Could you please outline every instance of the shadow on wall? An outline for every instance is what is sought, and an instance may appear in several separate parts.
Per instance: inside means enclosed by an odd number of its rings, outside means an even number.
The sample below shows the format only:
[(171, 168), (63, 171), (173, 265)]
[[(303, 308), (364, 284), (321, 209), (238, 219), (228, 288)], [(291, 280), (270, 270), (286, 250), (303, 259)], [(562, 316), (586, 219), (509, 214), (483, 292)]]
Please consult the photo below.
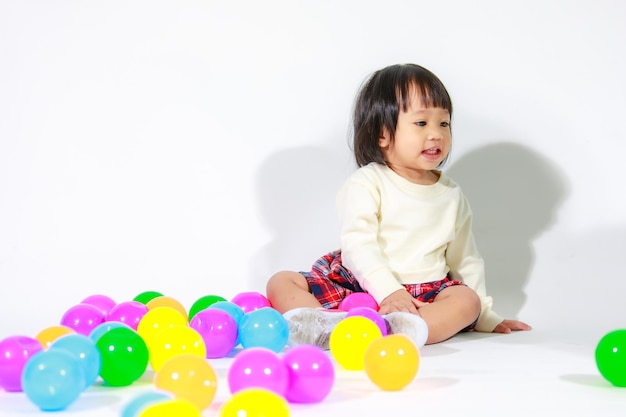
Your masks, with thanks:
[(335, 205), (336, 193), (350, 171), (354, 169), (354, 164), (347, 155), (343, 156), (336, 151), (319, 147), (301, 147), (282, 150), (271, 155), (263, 161), (255, 177), (255, 188), (257, 195), (259, 216), (271, 235), (271, 240), (252, 256), (249, 266), (250, 270), (250, 285), (257, 291), (265, 291), (265, 283), (270, 276), (281, 270), (309, 270), (314, 261), (325, 253), (338, 248), (339, 232)]
[(569, 182), (559, 168), (539, 153), (517, 143), (493, 143), (465, 154), (444, 171), (460, 185), (470, 202), (474, 215), (473, 229), (478, 247), (485, 260), (487, 291), (494, 299), (494, 309), (503, 316), (515, 318), (526, 301), (524, 289), (529, 279), (534, 260), (532, 242), (555, 223), (556, 212), (569, 194)]

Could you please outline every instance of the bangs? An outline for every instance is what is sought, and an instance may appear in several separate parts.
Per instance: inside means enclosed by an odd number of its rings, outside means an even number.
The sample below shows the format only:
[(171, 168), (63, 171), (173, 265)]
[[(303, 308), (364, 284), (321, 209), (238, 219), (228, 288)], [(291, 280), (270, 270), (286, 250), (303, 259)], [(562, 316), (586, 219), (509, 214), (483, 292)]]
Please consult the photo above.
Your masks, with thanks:
[(417, 98), (426, 108), (430, 108), (434, 107), (446, 109), (452, 116), (452, 105), (450, 97), (445, 87), (438, 79), (420, 71), (418, 74), (409, 74), (397, 87), (396, 95), (399, 107), (406, 112), (410, 106), (413, 99)]

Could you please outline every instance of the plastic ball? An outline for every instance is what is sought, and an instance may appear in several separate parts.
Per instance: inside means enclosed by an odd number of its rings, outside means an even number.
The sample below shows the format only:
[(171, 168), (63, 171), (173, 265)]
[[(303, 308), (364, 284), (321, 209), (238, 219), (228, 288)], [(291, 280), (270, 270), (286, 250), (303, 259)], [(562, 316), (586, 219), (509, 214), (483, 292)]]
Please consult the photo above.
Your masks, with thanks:
[(35, 337), (42, 345), (44, 349), (47, 349), (55, 340), (64, 335), (71, 334), (76, 334), (75, 330), (67, 326), (61, 325), (53, 325), (41, 330)]
[(26, 336), (17, 335), (3, 339), (0, 343), (0, 387), (8, 392), (18, 392), (22, 391), (22, 386), (21, 377), (24, 367), (31, 357), (43, 350), (42, 344), (36, 339)]
[(596, 347), (595, 352), (595, 359), (597, 367), (600, 373), (608, 382), (617, 387), (626, 387), (626, 329), (618, 329), (607, 333), (601, 338)]
[(209, 308), (221, 309), (225, 311), (231, 315), (235, 320), (238, 326), (241, 319), (245, 314), (242, 308), (236, 304), (230, 301), (218, 301), (209, 306)]
[(187, 312), (185, 308), (180, 301), (168, 296), (159, 296), (161, 297), (156, 297), (149, 301), (146, 305), (150, 311), (159, 307), (168, 307), (172, 308), (176, 310), (184, 316), (186, 320), (188, 320), (188, 316)]
[(99, 294), (95, 294), (90, 296), (89, 296), (82, 300), (81, 303), (86, 304), (90, 304), (95, 306), (99, 308), (103, 311), (105, 315), (117, 304), (111, 297), (105, 295)]
[(165, 295), (161, 293), (156, 291), (145, 291), (133, 297), (133, 301), (135, 301), (139, 302), (143, 304), (147, 304), (148, 302), (154, 298), (159, 297)]
[(270, 307), (265, 307), (246, 313), (241, 319), (239, 323), (239, 340), (244, 349), (255, 347), (263, 347), (278, 352), (284, 349), (287, 344), (289, 336), (289, 332), (288, 323), (281, 313)]
[(382, 333), (376, 324), (369, 319), (359, 316), (353, 316), (345, 318), (339, 322), (331, 332), (329, 343), (331, 354), (338, 364), (347, 370), (364, 370), (364, 363), (365, 353), (370, 344), (377, 339), (382, 338)]
[(139, 323), (143, 317), (150, 309), (144, 304), (137, 301), (125, 301), (114, 306), (109, 312), (106, 317), (106, 322), (118, 322), (123, 323), (135, 330), (137, 329)]
[(258, 292), (253, 291), (249, 292), (243, 292), (239, 293), (232, 298), (231, 302), (232, 302), (242, 308), (245, 314), (246, 313), (262, 308), (267, 307), (271, 307), (271, 304), (267, 298), (262, 294)]
[(370, 380), (381, 389), (387, 391), (399, 391), (406, 387), (416, 376), (419, 368), (420, 358), (419, 351), (412, 341), (407, 336), (400, 334), (394, 334), (374, 340), (370, 345), (365, 354), (365, 371)]
[(290, 417), (289, 405), (284, 398), (269, 390), (257, 388), (247, 388), (236, 393), (226, 400), (220, 409), (219, 414), (220, 417)]
[(227, 379), (230, 392), (234, 394), (239, 391), (246, 388), (262, 388), (273, 392), (281, 396), (285, 395), (288, 383), (288, 371), (285, 364), (277, 353), (269, 349), (258, 347), (244, 350), (238, 353), (234, 358), (227, 372)]
[(379, 306), (375, 299), (371, 295), (367, 293), (361, 292), (354, 292), (345, 297), (340, 304), (338, 310), (349, 311), (357, 307), (367, 307), (371, 308), (376, 311), (379, 311)]
[(175, 398), (185, 399), (195, 405), (198, 409), (203, 410), (209, 407), (213, 401), (217, 390), (217, 376), (211, 364), (204, 358), (194, 355), (184, 354), (172, 358), (163, 364), (163, 366), (155, 373), (154, 382), (155, 387), (162, 390), (173, 394)]
[(137, 327), (137, 331), (149, 346), (155, 335), (167, 328), (178, 326), (187, 326), (188, 324), (186, 317), (181, 314), (178, 310), (170, 307), (157, 307), (147, 312), (143, 317)]
[(100, 353), (102, 361), (100, 375), (106, 384), (110, 386), (127, 386), (133, 383), (143, 375), (147, 368), (149, 360), (149, 352), (145, 342), (139, 334), (130, 328), (121, 327), (112, 329), (105, 333), (97, 340), (96, 345)]
[(386, 336), (388, 332), (387, 329), (387, 324), (384, 319), (382, 315), (377, 311), (370, 307), (354, 307), (347, 312), (345, 317), (357, 316), (361, 316), (369, 319), (373, 321), (378, 327), (381, 331), (382, 336)]
[(174, 326), (165, 329), (154, 336), (148, 346), (150, 357), (149, 361), (154, 371), (159, 371), (163, 364), (172, 358), (182, 354), (188, 354), (197, 356), (203, 359), (206, 357), (206, 350), (205, 343), (201, 335), (193, 328), (186, 326)]
[(321, 402), (330, 392), (334, 384), (335, 376), (334, 365), (323, 349), (313, 345), (297, 345), (287, 350), (283, 355), (283, 359), (288, 371), (288, 385), (285, 396), (288, 402), (297, 403), (314, 403)]
[(101, 367), (101, 360), (100, 353), (96, 346), (94, 341), (88, 337), (80, 334), (69, 334), (61, 337), (52, 343), (49, 350), (58, 349), (62, 349), (70, 353), (77, 361), (83, 370), (85, 383), (85, 389), (95, 383), (99, 375)]
[(87, 336), (90, 334), (93, 329), (105, 321), (105, 313), (99, 308), (91, 304), (78, 304), (69, 308), (62, 316), (60, 324), (72, 328), (77, 333)]
[(208, 308), (198, 312), (191, 321), (189, 326), (200, 334), (204, 341), (206, 350), (206, 358), (221, 358), (225, 357), (233, 350), (237, 343), (238, 339), (238, 327), (234, 318), (227, 312), (223, 310), (215, 308)]
[(89, 336), (89, 337), (94, 343), (105, 333), (112, 329), (121, 327), (130, 329), (131, 327), (121, 322), (112, 321), (108, 322), (105, 322), (93, 329)]
[(172, 395), (168, 393), (155, 391), (148, 391), (135, 396), (127, 403), (124, 406), (120, 417), (136, 417), (146, 408), (150, 405), (161, 402), (164, 402), (173, 399)]
[(195, 301), (192, 305), (189, 310), (189, 321), (200, 311), (205, 309), (209, 307), (213, 304), (219, 301), (226, 301), (226, 298), (216, 295), (208, 295), (201, 297)]
[(184, 399), (174, 399), (155, 403), (149, 405), (141, 411), (138, 417), (201, 417), (201, 412), (195, 405)]
[(85, 386), (83, 369), (74, 356), (63, 349), (50, 349), (36, 354), (27, 362), (22, 374), (22, 385), (24, 393), (29, 400), (43, 411), (54, 411), (63, 410), (79, 397)]

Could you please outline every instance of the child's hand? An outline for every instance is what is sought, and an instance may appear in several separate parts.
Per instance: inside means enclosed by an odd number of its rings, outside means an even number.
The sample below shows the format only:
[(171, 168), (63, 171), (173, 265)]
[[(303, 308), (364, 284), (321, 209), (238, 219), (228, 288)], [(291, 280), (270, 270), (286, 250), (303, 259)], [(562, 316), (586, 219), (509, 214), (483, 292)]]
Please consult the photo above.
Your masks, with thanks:
[(402, 311), (417, 314), (418, 308), (423, 305), (427, 304), (412, 297), (410, 293), (403, 289), (394, 292), (385, 298), (379, 305), (379, 314), (386, 314), (397, 311)]
[(496, 326), (492, 332), (497, 333), (502, 333), (507, 334), (513, 331), (526, 330), (531, 330), (531, 326), (523, 322), (516, 320), (504, 320)]

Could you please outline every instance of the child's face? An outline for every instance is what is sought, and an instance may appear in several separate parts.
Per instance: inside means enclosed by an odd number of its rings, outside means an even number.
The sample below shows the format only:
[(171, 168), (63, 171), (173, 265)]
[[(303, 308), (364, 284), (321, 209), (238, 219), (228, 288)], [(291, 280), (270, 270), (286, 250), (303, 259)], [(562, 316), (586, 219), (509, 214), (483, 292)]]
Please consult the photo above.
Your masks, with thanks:
[(389, 167), (408, 180), (420, 183), (429, 183), (437, 179), (432, 176), (431, 171), (437, 168), (449, 153), (451, 140), (450, 115), (448, 111), (442, 108), (432, 107), (426, 108), (415, 93), (407, 111), (400, 110), (394, 139), (392, 140), (386, 131), (379, 140), (379, 144)]

